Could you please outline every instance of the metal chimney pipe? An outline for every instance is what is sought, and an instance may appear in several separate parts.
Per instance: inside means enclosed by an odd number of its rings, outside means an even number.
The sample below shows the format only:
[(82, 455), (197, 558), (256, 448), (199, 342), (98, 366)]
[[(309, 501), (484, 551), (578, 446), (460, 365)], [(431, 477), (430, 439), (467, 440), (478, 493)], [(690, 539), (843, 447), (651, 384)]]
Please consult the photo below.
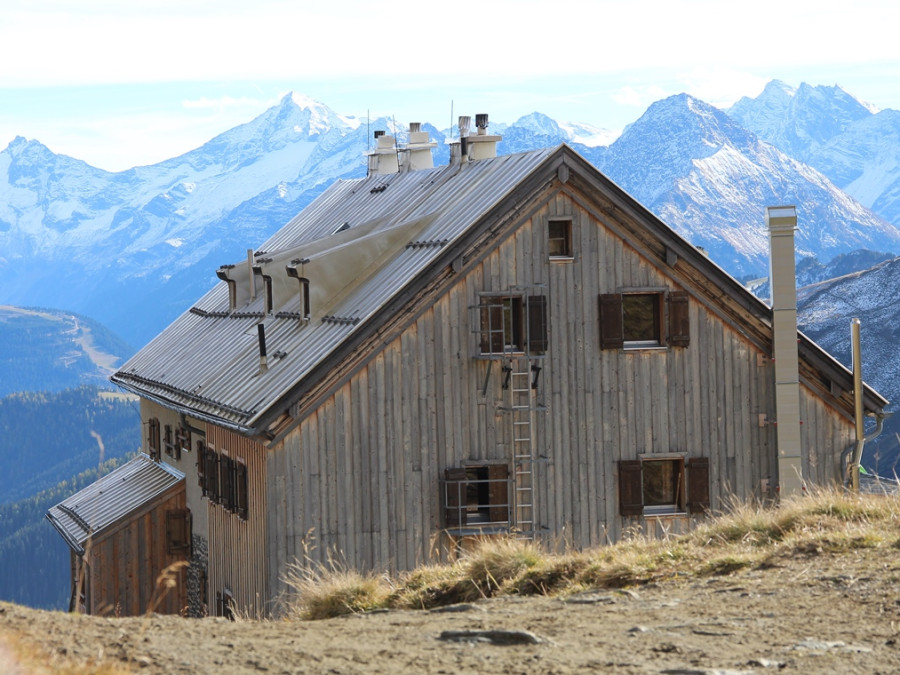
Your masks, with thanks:
[(260, 373), (267, 371), (267, 355), (266, 348), (265, 327), (263, 323), (257, 324), (258, 332), (259, 356), (259, 365)]
[(469, 135), (471, 120), (471, 116), (460, 116), (458, 120), (458, 126), (460, 138), (465, 137)]
[(780, 496), (802, 494), (805, 490), (802, 461), (802, 449), (800, 427), (800, 398), (794, 234), (797, 227), (796, 207), (792, 206), (767, 207), (766, 218), (770, 242), (770, 281), (773, 315), (773, 347), (775, 366), (776, 428), (778, 459), (778, 490)]

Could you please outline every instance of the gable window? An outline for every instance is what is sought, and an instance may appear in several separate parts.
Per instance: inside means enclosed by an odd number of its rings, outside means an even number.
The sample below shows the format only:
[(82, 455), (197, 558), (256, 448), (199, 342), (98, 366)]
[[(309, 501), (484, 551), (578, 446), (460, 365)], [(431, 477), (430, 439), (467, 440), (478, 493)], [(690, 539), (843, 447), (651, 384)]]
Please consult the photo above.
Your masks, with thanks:
[(443, 484), (443, 502), (445, 513), (445, 524), (447, 528), (501, 526), (505, 528), (509, 523), (509, 470), (507, 464), (489, 464), (446, 469)]
[(639, 290), (610, 294), (599, 295), (600, 341), (602, 349), (642, 349), (666, 346), (677, 347), (688, 347), (690, 342), (689, 302), (687, 292), (674, 291), (667, 293), (663, 290)]
[(620, 513), (625, 516), (644, 515), (644, 516), (701, 513), (709, 509), (709, 463), (706, 457), (684, 459), (680, 456), (663, 456), (618, 461)]
[(548, 337), (546, 297), (540, 295), (530, 296), (507, 295), (503, 296), (485, 295), (481, 297), (479, 308), (480, 334), (480, 348), (482, 354), (495, 354), (531, 352), (543, 352), (547, 350)]
[(161, 456), (160, 424), (158, 418), (150, 418), (148, 421), (148, 455), (155, 461), (160, 461)]
[(569, 217), (564, 219), (550, 219), (548, 222), (548, 254), (551, 259), (558, 259), (571, 260), (574, 256), (572, 244), (572, 221)]

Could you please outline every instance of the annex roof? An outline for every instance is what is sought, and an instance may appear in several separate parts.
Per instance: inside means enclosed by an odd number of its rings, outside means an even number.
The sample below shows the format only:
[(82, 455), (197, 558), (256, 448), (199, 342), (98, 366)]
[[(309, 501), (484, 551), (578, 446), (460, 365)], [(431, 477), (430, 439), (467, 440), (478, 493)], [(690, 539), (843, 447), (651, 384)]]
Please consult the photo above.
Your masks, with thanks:
[(109, 529), (184, 480), (184, 475), (172, 467), (152, 460), (145, 454), (139, 455), (48, 510), (46, 517), (76, 553), (83, 555), (88, 538), (103, 536)]

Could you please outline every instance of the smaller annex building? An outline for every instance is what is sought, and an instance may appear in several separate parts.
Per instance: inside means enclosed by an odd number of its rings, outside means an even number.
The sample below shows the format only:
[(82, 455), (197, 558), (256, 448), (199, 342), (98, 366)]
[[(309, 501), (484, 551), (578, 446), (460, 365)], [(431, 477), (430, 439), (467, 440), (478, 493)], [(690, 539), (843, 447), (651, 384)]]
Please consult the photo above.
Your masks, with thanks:
[[(117, 371), (111, 380), (140, 397), (145, 453), (136, 464), (179, 477), (177, 505), (149, 495), (117, 504), (118, 514), (158, 513), (155, 528), (142, 534), (165, 559), (168, 511), (188, 510), (189, 566), (181, 593), (193, 615), (276, 611), (285, 571), (294, 561), (337, 559), (360, 570), (400, 570), (449, 556), (471, 535), (504, 534), (580, 549), (618, 539), (628, 527), (680, 531), (731, 497), (775, 499), (780, 480), (772, 310), (567, 146), (496, 157), (498, 137), (487, 133), (487, 117), (478, 116), (477, 129), (454, 144), (450, 166), (432, 167), (429, 137), (414, 126), (403, 149), (381, 133), (365, 179), (338, 181), (245, 259), (219, 268), (221, 282)], [(795, 328), (797, 436), (796, 466), (803, 483), (829, 484), (843, 480), (842, 454), (854, 441), (852, 374)], [(142, 557), (120, 593), (81, 603), (89, 612), (115, 601), (128, 608), (146, 606), (124, 597), (153, 582), (158, 569)], [(71, 538), (77, 569), (114, 566), (119, 557), (92, 559), (81, 535)], [(865, 409), (880, 415), (887, 401), (866, 387)], [(130, 541), (130, 519), (111, 526), (110, 536)]]

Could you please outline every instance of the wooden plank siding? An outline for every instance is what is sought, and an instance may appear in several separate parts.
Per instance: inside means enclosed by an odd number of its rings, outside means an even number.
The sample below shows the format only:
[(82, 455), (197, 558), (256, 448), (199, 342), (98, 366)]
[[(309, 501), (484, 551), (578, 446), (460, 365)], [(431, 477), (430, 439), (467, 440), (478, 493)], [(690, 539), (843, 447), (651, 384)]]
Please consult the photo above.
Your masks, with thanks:
[[(480, 462), (512, 462), (511, 424), (500, 408), (505, 395), (499, 363), (474, 358), (479, 349), (477, 305), (480, 293), (503, 293), (514, 287), (538, 287), (548, 300), (549, 344), (536, 396), (548, 410), (534, 414), (535, 452), (548, 460), (535, 466), (535, 502), (542, 540), (552, 546), (588, 547), (618, 539), (629, 525), (649, 526), (644, 519), (619, 517), (617, 461), (672, 452), (709, 459), (711, 508), (723, 508), (731, 495), (762, 498), (761, 479), (775, 480), (777, 465), (773, 425), (759, 425), (759, 416), (774, 418), (774, 373), (757, 336), (743, 336), (729, 319), (716, 313), (683, 266), (676, 270), (651, 260), (621, 234), (627, 230), (609, 214), (584, 207), (592, 198), (569, 186), (551, 193), (515, 225), (502, 242), (466, 267), (456, 282), (397, 334), (387, 340), (355, 372), (270, 450), (265, 483), (269, 496), (267, 588), (274, 594), (283, 588), (282, 575), (290, 562), (335, 560), (362, 569), (405, 569), (450, 554), (441, 536), (440, 480), (445, 468)], [(643, 287), (687, 292), (691, 344), (685, 347), (627, 351), (600, 348), (598, 295)], [(834, 481), (837, 458), (853, 432), (849, 420), (804, 385), (802, 389), (803, 439), (808, 454), (804, 468), (816, 483)], [(547, 219), (571, 216), (573, 259), (550, 261), (547, 252)], [(652, 527), (683, 528), (686, 517), (652, 521)], [(481, 391), (490, 368), (487, 392)]]
[(207, 443), (220, 454), (243, 460), (247, 467), (248, 516), (246, 520), (207, 499), (207, 514), (209, 525), (208, 580), (209, 614), (216, 614), (219, 609), (215, 606), (217, 595), (227, 590), (232, 594), (237, 609), (252, 616), (263, 615), (271, 611), (265, 555), (267, 538), (267, 459), (265, 447), (258, 443), (219, 427), (207, 425)]
[(86, 544), (84, 558), (87, 562), (86, 613), (99, 616), (138, 616), (153, 611), (163, 614), (178, 614), (185, 609), (187, 602), (184, 568), (174, 571), (177, 582), (173, 589), (166, 591), (159, 578), (169, 565), (187, 560), (183, 553), (168, 554), (166, 536), (166, 515), (167, 511), (185, 509), (185, 490), (182, 482), (135, 512), (105, 535)]

